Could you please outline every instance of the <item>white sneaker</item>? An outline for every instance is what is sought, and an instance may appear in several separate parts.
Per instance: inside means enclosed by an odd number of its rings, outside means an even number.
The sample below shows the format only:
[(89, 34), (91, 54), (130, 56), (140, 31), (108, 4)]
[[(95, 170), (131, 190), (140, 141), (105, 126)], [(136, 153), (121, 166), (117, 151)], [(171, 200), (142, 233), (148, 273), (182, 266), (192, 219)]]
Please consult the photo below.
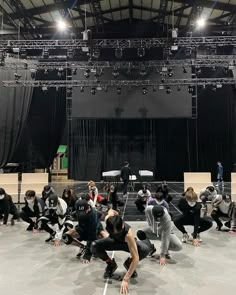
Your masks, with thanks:
[(182, 238), (182, 242), (184, 243), (188, 243), (187, 242), (189, 239), (189, 235), (186, 233), (184, 233)]
[(200, 236), (200, 234), (197, 234), (197, 238), (198, 242), (200, 242), (201, 244), (202, 240)]

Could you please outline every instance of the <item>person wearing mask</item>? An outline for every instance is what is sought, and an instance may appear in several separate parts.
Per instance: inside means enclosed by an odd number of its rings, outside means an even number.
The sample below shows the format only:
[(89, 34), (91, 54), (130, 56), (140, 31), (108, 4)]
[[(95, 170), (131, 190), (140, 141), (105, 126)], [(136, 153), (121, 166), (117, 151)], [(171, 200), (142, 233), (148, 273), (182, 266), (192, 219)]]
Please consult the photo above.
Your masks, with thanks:
[(137, 273), (135, 269), (140, 261), (146, 257), (152, 252), (153, 253), (154, 246), (146, 237), (144, 232), (140, 231), (137, 235), (142, 236), (143, 240), (139, 241), (135, 240), (134, 235), (130, 226), (122, 220), (117, 211), (110, 209), (107, 216), (105, 217), (106, 229), (109, 235), (108, 237), (103, 239), (97, 240), (92, 243), (92, 253), (97, 257), (103, 260), (107, 265), (104, 274), (104, 278), (111, 278), (117, 268), (117, 265), (115, 259), (109, 257), (106, 251), (124, 251), (130, 253), (131, 257), (125, 260), (123, 265), (127, 271), (122, 281), (120, 291), (121, 294), (128, 294), (128, 282), (131, 277), (137, 277)]
[(49, 185), (45, 185), (47, 186), (44, 186), (44, 188), (42, 192), (42, 199), (44, 202), (45, 203), (47, 199), (50, 195), (55, 194), (55, 192), (53, 188)]
[(20, 218), (24, 221), (29, 224), (29, 225), (26, 230), (31, 231), (37, 232), (37, 220), (44, 215), (44, 209), (45, 205), (42, 199), (36, 197), (36, 193), (32, 190), (28, 190), (25, 194), (25, 206), (21, 209), (20, 214)]
[(164, 181), (161, 183), (162, 184), (158, 186), (156, 192), (157, 193), (161, 192), (163, 195), (164, 200), (168, 203), (170, 203), (172, 200), (173, 199), (172, 196), (169, 195), (169, 191), (168, 186), (166, 181)]
[(143, 229), (148, 239), (157, 239), (161, 241), (160, 266), (161, 265), (166, 265), (167, 263), (166, 259), (169, 259), (170, 257), (169, 251), (182, 251), (182, 246), (181, 242), (174, 233), (172, 226), (171, 217), (169, 214), (167, 209), (160, 205), (154, 204), (156, 205), (148, 205), (145, 210), (145, 214), (149, 227)]
[(225, 218), (229, 220), (224, 224), (224, 225), (229, 228), (231, 229), (231, 224), (232, 222), (232, 227), (234, 227), (235, 221), (235, 213), (234, 215), (235, 206), (234, 201), (233, 203), (230, 195), (216, 195), (216, 196), (212, 202), (213, 209), (211, 215), (212, 219), (217, 223), (217, 230), (220, 231), (223, 225), (222, 221), (221, 222), (220, 217), (224, 217)]
[(123, 180), (123, 196), (126, 196), (127, 195), (127, 191), (129, 182), (129, 178), (132, 174), (131, 171), (131, 167), (130, 169), (129, 164), (126, 160), (124, 163), (124, 165), (121, 169), (121, 172), (120, 177), (122, 182)]
[(94, 181), (90, 180), (92, 181), (89, 181), (88, 186), (90, 198), (91, 198), (95, 205), (96, 206), (97, 204), (106, 205), (107, 205), (107, 199), (102, 197), (98, 192), (98, 190)]
[(60, 246), (60, 242), (62, 239), (62, 235), (71, 228), (73, 228), (73, 222), (69, 220), (67, 220), (67, 205), (65, 201), (57, 196), (58, 195), (54, 194), (48, 197), (46, 201), (46, 206), (45, 215), (39, 218), (37, 222), (37, 224), (40, 228), (44, 230), (50, 234), (49, 238), (44, 241), (47, 242), (53, 241), (54, 242), (54, 246)]
[(182, 238), (182, 242), (185, 243), (189, 240), (189, 236), (184, 226), (187, 225), (192, 225), (194, 228), (192, 235), (193, 239), (192, 241), (194, 246), (199, 246), (199, 242), (201, 242), (200, 233), (205, 231), (212, 227), (212, 221), (206, 218), (201, 218), (200, 215), (201, 209), (201, 205), (198, 201), (198, 199), (197, 195), (194, 191), (190, 190), (189, 190), (185, 193), (185, 197), (180, 199), (178, 205), (177, 205), (180, 210), (182, 213), (182, 215), (174, 219), (174, 223), (177, 228), (178, 229), (182, 232), (183, 236)]
[(207, 209), (207, 201), (214, 201), (212, 200), (216, 197), (217, 193), (216, 188), (215, 190), (214, 186), (207, 186), (206, 188), (201, 190), (200, 193), (199, 197), (202, 201), (202, 209), (206, 210), (205, 211), (206, 213)]
[(77, 200), (77, 198), (73, 190), (69, 188), (65, 188), (63, 191), (62, 195), (62, 199), (66, 202), (67, 206), (67, 214), (73, 216), (73, 215), (75, 211), (75, 204)]
[(17, 209), (15, 205), (12, 200), (12, 197), (6, 193), (6, 191), (2, 188), (0, 188), (0, 215), (2, 218), (0, 219), (3, 219), (3, 225), (5, 225), (6, 226), (8, 221), (9, 215), (10, 213), (12, 216), (12, 218), (10, 220), (11, 225), (14, 225), (14, 220), (16, 220), (19, 218), (19, 214)]
[[(77, 255), (78, 258), (82, 256), (83, 263), (89, 264), (92, 256), (91, 249), (91, 243), (97, 239), (98, 239), (100, 235), (104, 237), (107, 236), (100, 222), (100, 213), (95, 210), (95, 208), (92, 208), (85, 199), (77, 200), (75, 207), (76, 209), (76, 213), (78, 224), (63, 235), (64, 242), (68, 245), (72, 244), (80, 247), (80, 251)], [(85, 241), (87, 242), (86, 247), (80, 242)]]
[(137, 210), (141, 213), (143, 213), (145, 209), (145, 204), (146, 206), (147, 201), (151, 196), (151, 192), (148, 190), (146, 185), (143, 185), (142, 189), (138, 191), (137, 198), (135, 201), (135, 203)]
[(220, 191), (222, 191), (224, 186), (223, 175), (223, 166), (221, 162), (219, 160), (217, 163), (217, 185), (216, 185)]

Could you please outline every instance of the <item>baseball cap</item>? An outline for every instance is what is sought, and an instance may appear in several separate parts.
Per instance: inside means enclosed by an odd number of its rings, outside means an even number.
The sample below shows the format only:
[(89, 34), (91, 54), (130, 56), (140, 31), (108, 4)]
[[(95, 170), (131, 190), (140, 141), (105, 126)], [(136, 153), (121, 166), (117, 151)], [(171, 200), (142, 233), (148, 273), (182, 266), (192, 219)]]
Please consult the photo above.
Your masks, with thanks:
[(86, 200), (82, 199), (80, 200), (78, 200), (75, 205), (76, 211), (78, 217), (82, 217), (86, 215), (86, 211), (88, 210), (89, 206), (88, 202)]

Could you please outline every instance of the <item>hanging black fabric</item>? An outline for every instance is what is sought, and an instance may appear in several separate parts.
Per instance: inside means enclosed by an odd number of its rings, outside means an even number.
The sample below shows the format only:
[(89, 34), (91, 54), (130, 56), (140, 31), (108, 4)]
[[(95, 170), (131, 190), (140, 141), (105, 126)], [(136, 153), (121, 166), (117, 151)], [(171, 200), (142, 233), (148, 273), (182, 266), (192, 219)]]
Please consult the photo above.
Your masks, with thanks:
[[(0, 102), (1, 100), (0, 114), (0, 167), (2, 167), (12, 160), (12, 158), (20, 139), (25, 126), (25, 123), (27, 119), (30, 107), (32, 95), (32, 87), (3, 87), (1, 84), (0, 89)], [(14, 80), (15, 76), (14, 77), (15, 70), (0, 70), (0, 81), (9, 80)], [(21, 70), (16, 73), (22, 76), (21, 77), (20, 80), (27, 80), (31, 79), (31, 76), (29, 70)]]

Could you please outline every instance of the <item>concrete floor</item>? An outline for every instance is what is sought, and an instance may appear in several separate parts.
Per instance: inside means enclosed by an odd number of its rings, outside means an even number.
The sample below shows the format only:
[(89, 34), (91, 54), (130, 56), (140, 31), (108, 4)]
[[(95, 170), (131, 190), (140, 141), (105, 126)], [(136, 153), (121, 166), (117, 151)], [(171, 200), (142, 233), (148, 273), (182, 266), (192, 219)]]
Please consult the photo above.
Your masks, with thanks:
[[(37, 234), (25, 231), (26, 226), (23, 222), (19, 222), (14, 226), (0, 227), (0, 295), (7, 295), (82, 295), (110, 295), (119, 294), (120, 282), (115, 280), (107, 282), (103, 279), (104, 263), (97, 259), (92, 261), (90, 265), (84, 265), (75, 256), (79, 248), (63, 245), (57, 248), (43, 242), (48, 235), (44, 232)], [(140, 262), (138, 269), (139, 278), (130, 280), (130, 294), (137, 294), (186, 295), (193, 294), (210, 295), (235, 294), (236, 278), (236, 261), (235, 256), (236, 236), (231, 236), (226, 232), (216, 232), (215, 227), (202, 235), (203, 243), (199, 248), (195, 248), (190, 244), (185, 244), (182, 252), (173, 253), (173, 260), (166, 267), (161, 267), (156, 259), (148, 258)], [(125, 273), (122, 264), (128, 253), (116, 252), (115, 257), (119, 266), (117, 273)], [(129, 222), (135, 231), (146, 226), (146, 222)], [(159, 251), (159, 242), (155, 241), (156, 246)], [(182, 237), (180, 233), (175, 230), (178, 236)]]

